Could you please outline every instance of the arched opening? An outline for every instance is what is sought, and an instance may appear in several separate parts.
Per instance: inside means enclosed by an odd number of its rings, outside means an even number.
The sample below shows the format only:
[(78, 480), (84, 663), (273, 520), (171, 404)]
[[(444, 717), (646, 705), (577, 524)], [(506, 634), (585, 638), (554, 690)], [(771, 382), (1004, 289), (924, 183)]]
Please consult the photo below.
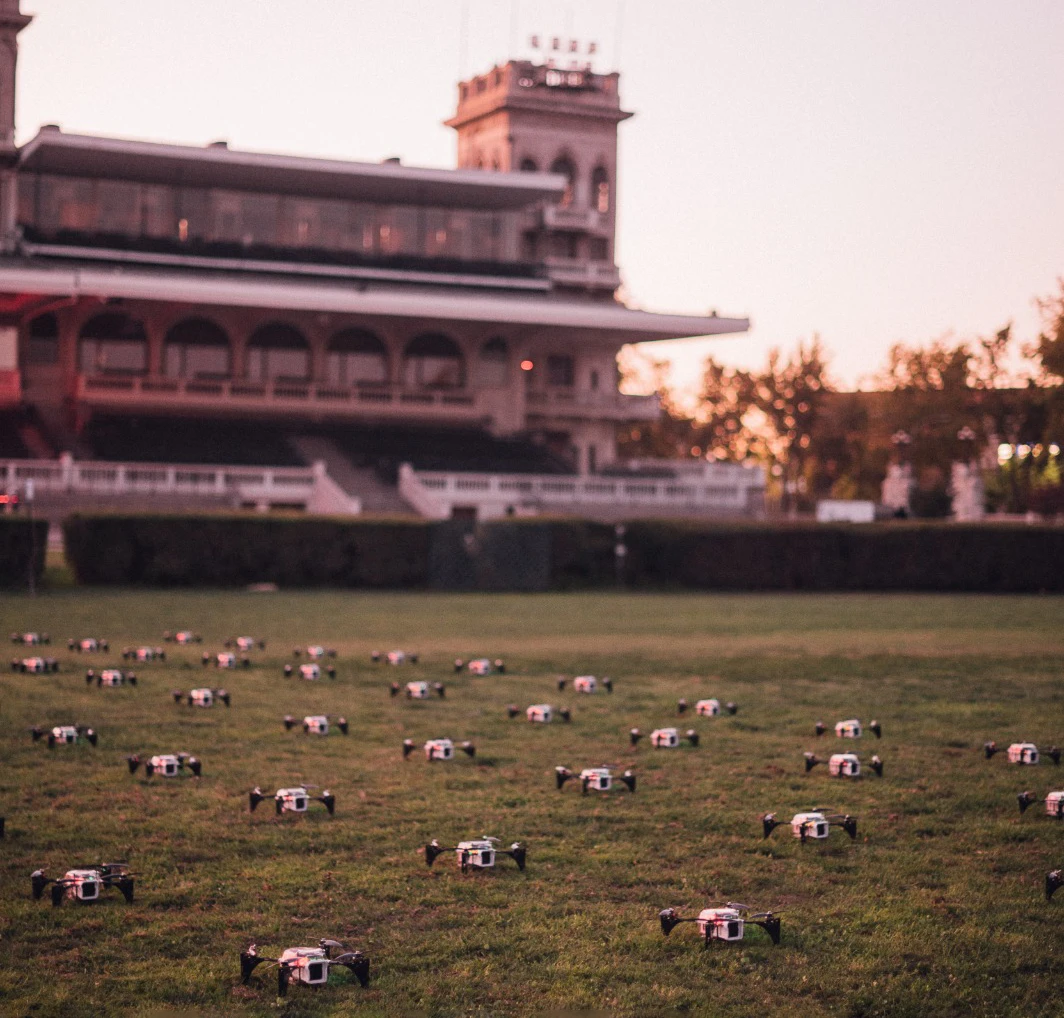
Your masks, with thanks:
[(611, 199), (609, 179), (606, 169), (600, 166), (593, 171), (591, 179), (591, 193), (593, 206), (598, 213), (604, 214), (609, 212), (611, 205)]
[(333, 336), (329, 343), (326, 364), (326, 380), (328, 385), (338, 387), (381, 384), (388, 382), (388, 352), (383, 342), (373, 333), (367, 330), (352, 328), (340, 332)]
[(486, 387), (502, 387), (508, 383), (509, 365), (508, 346), (504, 338), (494, 337), (483, 344), (479, 352), (477, 368), (478, 383)]
[(519, 168), (520, 172), (538, 172), (538, 165), (534, 159), (526, 157), (521, 162)]
[(167, 377), (192, 379), (201, 378), (219, 379), (229, 377), (231, 373), (231, 353), (228, 335), (218, 324), (206, 318), (189, 318), (176, 323), (167, 333), (164, 346), (163, 371)]
[(559, 156), (551, 166), (551, 172), (567, 177), (567, 185), (559, 202), (560, 207), (567, 208), (572, 205), (575, 197), (574, 188), (576, 170), (571, 160), (566, 156)]
[(79, 334), (79, 369), (86, 374), (145, 374), (148, 364), (148, 347), (146, 334), (142, 322), (122, 312), (106, 312), (95, 316), (85, 323)]
[(23, 357), (25, 365), (51, 365), (59, 362), (59, 329), (57, 316), (53, 313), (46, 313), (35, 318), (29, 323)]
[(310, 374), (310, 356), (307, 341), (299, 330), (288, 324), (276, 322), (262, 326), (253, 333), (248, 342), (246, 358), (246, 375), (249, 380), (258, 382), (279, 381), (297, 382), (308, 381)]
[(447, 336), (436, 333), (427, 333), (415, 337), (407, 344), (404, 354), (402, 378), (404, 385), (425, 388), (459, 388), (465, 383), (465, 369), (464, 360), (458, 346)]

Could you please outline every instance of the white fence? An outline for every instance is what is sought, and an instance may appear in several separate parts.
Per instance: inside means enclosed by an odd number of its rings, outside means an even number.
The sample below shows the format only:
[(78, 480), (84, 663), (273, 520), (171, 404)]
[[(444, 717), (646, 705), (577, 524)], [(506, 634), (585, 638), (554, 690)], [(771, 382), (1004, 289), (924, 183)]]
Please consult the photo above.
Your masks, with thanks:
[(216, 498), (235, 507), (251, 505), (263, 511), (277, 507), (301, 508), (311, 512), (351, 515), (361, 513), (360, 501), (347, 495), (328, 475), (322, 462), (300, 468), (160, 464), (98, 461), (76, 461), (67, 453), (56, 460), (0, 460), (0, 487), (5, 493), (44, 502), (51, 496), (86, 500), (144, 496), (172, 498), (173, 509), (181, 509), (181, 499)]
[(638, 477), (455, 473), (416, 470), (404, 463), (399, 470), (399, 493), (424, 517), (441, 519), (450, 517), (456, 511), (474, 510), (478, 519), (489, 519), (507, 515), (535, 515), (539, 513), (569, 513), (611, 518), (638, 515), (761, 517), (764, 512), (764, 475), (760, 470), (731, 464), (705, 464), (703, 469), (683, 477)]

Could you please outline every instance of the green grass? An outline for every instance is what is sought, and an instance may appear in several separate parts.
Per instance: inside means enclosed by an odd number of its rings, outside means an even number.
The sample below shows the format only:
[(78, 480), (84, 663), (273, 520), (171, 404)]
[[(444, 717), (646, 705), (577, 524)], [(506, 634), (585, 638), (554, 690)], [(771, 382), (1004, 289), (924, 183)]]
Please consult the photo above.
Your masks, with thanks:
[[(1043, 902), (1044, 871), (1064, 864), (1064, 827), (1033, 808), (1021, 819), (1013, 795), (1064, 786), (1064, 773), (1050, 764), (1023, 770), (981, 756), (983, 740), (1064, 743), (1064, 599), (1034, 597), (566, 595), (273, 594), (60, 591), (36, 598), (0, 597), (0, 630), (48, 630), (64, 669), (57, 676), (0, 676), (0, 806), (9, 832), (0, 846), (0, 1013), (7, 1015), (527, 1015), (594, 1008), (613, 1015), (1058, 1015), (1064, 901)], [(160, 642), (163, 629), (201, 630), (213, 651), (226, 636), (248, 633), (271, 641), (249, 672), (203, 673), (197, 647), (140, 668), (137, 689), (87, 689), (82, 670), (117, 660), (117, 654), (84, 657), (65, 651), (67, 636), (106, 635), (114, 646)], [(341, 979), (320, 992), (296, 987), (278, 1004), (270, 971), (240, 987), (238, 953), (252, 939), (266, 952), (324, 937), (335, 936), (371, 954), (374, 978), (366, 991)], [(780, 948), (754, 930), (743, 944), (702, 950), (691, 925), (663, 938), (655, 916), (666, 905), (693, 910), (722, 897), (786, 909)], [(29, 872), (127, 858), (138, 875), (137, 901), (127, 907), (116, 893), (92, 908), (31, 901)], [(848, 783), (801, 771), (803, 750), (833, 751), (838, 740), (812, 738), (812, 724), (852, 716), (883, 722), (884, 739), (861, 739), (859, 753), (883, 755), (887, 776)], [(445, 843), (484, 833), (528, 844), (529, 867), (462, 876), (447, 855), (428, 871), (418, 849), (433, 836)], [(629, 749), (626, 729), (676, 723), (675, 701), (704, 695), (738, 701), (737, 717), (680, 720), (703, 733), (699, 750)], [(763, 842), (757, 816), (770, 808), (785, 816), (813, 804), (845, 809), (860, 817), (860, 837), (801, 846), (783, 828)], [(330, 787), (338, 797), (337, 816), (274, 817), (270, 801), (250, 816), (245, 793), (256, 783), (269, 790), (299, 779)], [(606, 763), (638, 772), (639, 791), (581, 798), (578, 788), (554, 791), (553, 767)], [(202, 757), (204, 778), (150, 783), (127, 773), (126, 754), (178, 750)], [(280, 668), (297, 642), (324, 642), (341, 650), (335, 682), (285, 681)], [(440, 735), (475, 740), (478, 757), (429, 766), (419, 754), (403, 763), (399, 745)], [(97, 726), (100, 746), (50, 750), (28, 738), (29, 725), (71, 721)], [(316, 739), (282, 730), (282, 714), (346, 713), (352, 735)], [(174, 707), (169, 690), (222, 683), (233, 692), (232, 710)], [(574, 722), (535, 726), (505, 716), (506, 703), (569, 703)], [(447, 682), (447, 700), (419, 704), (388, 698), (387, 683), (414, 677)], [(452, 677), (449, 660), (476, 654), (506, 657), (510, 674), (488, 678)], [(557, 694), (553, 677), (586, 672), (614, 677), (614, 695)], [(369, 664), (370, 649), (419, 649), (423, 664), (396, 669)]]

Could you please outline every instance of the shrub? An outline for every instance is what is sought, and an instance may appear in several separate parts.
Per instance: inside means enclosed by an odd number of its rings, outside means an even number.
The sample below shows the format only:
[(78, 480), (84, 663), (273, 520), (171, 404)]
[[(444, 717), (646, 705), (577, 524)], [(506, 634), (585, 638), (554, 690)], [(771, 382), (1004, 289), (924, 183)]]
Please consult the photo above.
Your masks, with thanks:
[(35, 583), (39, 584), (43, 574), (47, 547), (48, 521), (39, 519), (33, 520), (19, 516), (0, 516), (0, 585), (8, 589), (28, 587), (31, 558), (33, 562)]

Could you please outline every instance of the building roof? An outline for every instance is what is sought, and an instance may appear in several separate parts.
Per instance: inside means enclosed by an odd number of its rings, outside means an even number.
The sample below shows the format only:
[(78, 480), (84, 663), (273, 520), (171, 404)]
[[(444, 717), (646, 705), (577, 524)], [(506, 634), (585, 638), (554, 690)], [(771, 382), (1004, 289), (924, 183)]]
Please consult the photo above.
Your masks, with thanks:
[(395, 287), (365, 283), (337, 282), (161, 269), (116, 269), (91, 265), (36, 265), (15, 259), (0, 262), (0, 312), (27, 294), (56, 297), (91, 297), (101, 299), (159, 300), (193, 304), (374, 315), (460, 322), (481, 322), (564, 329), (623, 343), (745, 332), (749, 329), (749, 319), (663, 314), (627, 308), (614, 302), (577, 301), (544, 294), (511, 295), (446, 291), (424, 287)]
[(223, 142), (201, 147), (64, 133), (54, 126), (42, 128), (19, 152), (19, 170), (196, 187), (216, 187), (327, 198), (493, 210), (521, 209), (543, 200), (558, 199), (568, 181), (560, 174), (410, 167), (394, 162), (372, 163), (230, 150)]

